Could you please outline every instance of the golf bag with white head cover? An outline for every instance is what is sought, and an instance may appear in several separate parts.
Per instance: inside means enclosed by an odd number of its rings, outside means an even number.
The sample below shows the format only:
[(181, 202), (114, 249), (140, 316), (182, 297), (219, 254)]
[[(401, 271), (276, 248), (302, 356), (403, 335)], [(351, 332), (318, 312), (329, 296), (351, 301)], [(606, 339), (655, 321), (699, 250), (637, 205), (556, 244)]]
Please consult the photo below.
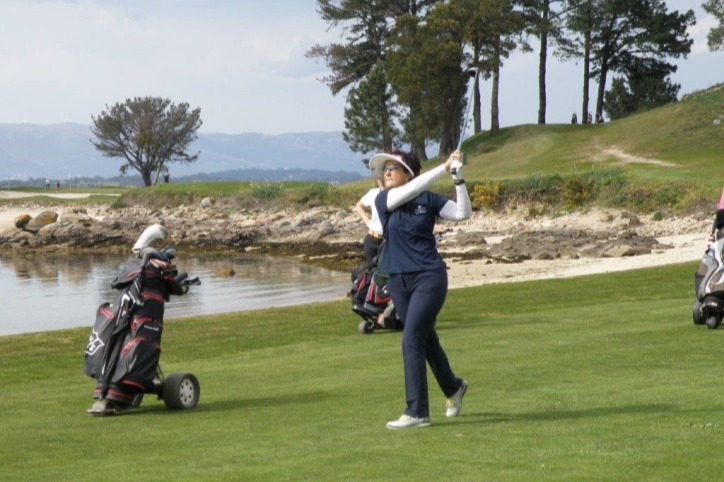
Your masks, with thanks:
[(190, 373), (174, 374), (165, 379), (159, 367), (160, 347), (163, 330), (164, 304), (173, 295), (179, 296), (186, 294), (190, 285), (199, 284), (198, 278), (190, 280), (186, 273), (179, 273), (172, 263), (177, 254), (175, 249), (169, 246), (158, 250), (150, 245), (165, 240), (169, 233), (158, 224), (146, 229), (133, 247), (135, 256), (129, 258), (111, 284), (119, 292), (112, 302), (104, 303), (98, 308), (94, 325), (85, 353), (84, 373), (96, 380), (93, 398), (97, 400), (88, 412), (94, 415), (107, 415), (138, 406), (145, 393), (152, 393), (164, 400), (168, 408), (193, 408), (198, 401), (199, 389), (198, 380)]

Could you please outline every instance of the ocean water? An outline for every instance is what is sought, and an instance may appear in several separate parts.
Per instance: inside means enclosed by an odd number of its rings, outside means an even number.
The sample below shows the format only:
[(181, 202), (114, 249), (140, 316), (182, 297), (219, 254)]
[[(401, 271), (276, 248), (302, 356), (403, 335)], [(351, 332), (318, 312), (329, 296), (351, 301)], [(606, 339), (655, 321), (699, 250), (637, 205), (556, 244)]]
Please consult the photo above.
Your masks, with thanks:
[[(44, 254), (26, 257), (0, 257), (0, 335), (36, 332), (76, 327), (92, 327), (98, 305), (113, 299), (117, 292), (109, 285), (128, 258), (124, 256), (95, 254), (91, 255), (63, 255)], [(248, 256), (234, 257), (205, 257), (179, 258), (175, 260), (179, 271), (187, 271), (190, 277), (199, 277), (202, 285), (191, 287), (186, 296), (172, 296), (166, 307), (165, 319), (303, 304), (344, 298), (350, 287), (350, 273), (333, 271), (301, 264), (298, 260)], [(216, 273), (230, 269), (235, 271), (235, 276), (227, 277)]]

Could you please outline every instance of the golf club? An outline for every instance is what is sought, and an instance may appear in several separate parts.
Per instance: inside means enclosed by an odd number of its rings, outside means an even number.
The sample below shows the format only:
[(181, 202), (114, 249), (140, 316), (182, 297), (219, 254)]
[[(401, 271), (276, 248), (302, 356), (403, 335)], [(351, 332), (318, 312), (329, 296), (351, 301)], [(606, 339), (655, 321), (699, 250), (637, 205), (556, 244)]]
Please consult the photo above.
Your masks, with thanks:
[(460, 132), (459, 141), (457, 149), (460, 150), (462, 143), (464, 139), (463, 137), (465, 133), (467, 127), (468, 119), (474, 96), (474, 92), (472, 90), (476, 83), (479, 73), (479, 69), (475, 67), (471, 67), (466, 70), (466, 74), (474, 79), (470, 91), (468, 104), (466, 112), (462, 129)]

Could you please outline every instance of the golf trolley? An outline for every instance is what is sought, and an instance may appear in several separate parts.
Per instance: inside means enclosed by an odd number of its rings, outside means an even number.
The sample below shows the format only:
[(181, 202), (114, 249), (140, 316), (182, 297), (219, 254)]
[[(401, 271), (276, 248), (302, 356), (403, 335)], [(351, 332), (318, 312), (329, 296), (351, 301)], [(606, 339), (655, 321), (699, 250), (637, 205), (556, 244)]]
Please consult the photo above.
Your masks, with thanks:
[(386, 287), (386, 281), (385, 277), (376, 273), (376, 265), (377, 257), (371, 265), (365, 264), (352, 272), (352, 286), (350, 295), (353, 311), (363, 319), (358, 326), (358, 331), (362, 334), (369, 334), (381, 329), (401, 330), (403, 326), (391, 300), (391, 296)]
[(695, 286), (696, 299), (693, 305), (693, 320), (696, 325), (705, 325), (710, 329), (716, 329), (721, 325), (724, 314), (724, 263), (723, 259), (724, 251), (724, 209), (719, 209), (716, 214), (709, 245), (701, 261), (699, 268), (695, 274)]
[(98, 308), (94, 325), (85, 353), (84, 373), (96, 380), (96, 387), (92, 395), (96, 401), (88, 411), (91, 415), (100, 416), (111, 415), (137, 408), (142, 402), (145, 394), (154, 394), (171, 410), (192, 409), (198, 404), (200, 393), (200, 386), (197, 378), (189, 372), (174, 373), (165, 378), (159, 365), (161, 336), (163, 331), (164, 304), (171, 295), (185, 295), (190, 286), (200, 284), (199, 278), (189, 279), (187, 273), (179, 273), (171, 262), (176, 256), (176, 250), (170, 246), (157, 250), (150, 246), (153, 242), (166, 240), (168, 232), (163, 226), (153, 225), (146, 229), (132, 249), (136, 256), (129, 258), (110, 286), (120, 291), (112, 302), (104, 303)]

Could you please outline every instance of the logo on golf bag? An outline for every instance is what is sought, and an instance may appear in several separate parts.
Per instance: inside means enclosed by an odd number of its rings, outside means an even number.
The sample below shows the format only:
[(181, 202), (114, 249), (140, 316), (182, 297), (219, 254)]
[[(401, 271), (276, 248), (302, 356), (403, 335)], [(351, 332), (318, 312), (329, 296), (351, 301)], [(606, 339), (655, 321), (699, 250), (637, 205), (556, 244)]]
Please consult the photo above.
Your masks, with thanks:
[(93, 355), (100, 349), (105, 345), (100, 338), (97, 332), (94, 330), (89, 338), (89, 341), (86, 349), (86, 353), (89, 357)]

